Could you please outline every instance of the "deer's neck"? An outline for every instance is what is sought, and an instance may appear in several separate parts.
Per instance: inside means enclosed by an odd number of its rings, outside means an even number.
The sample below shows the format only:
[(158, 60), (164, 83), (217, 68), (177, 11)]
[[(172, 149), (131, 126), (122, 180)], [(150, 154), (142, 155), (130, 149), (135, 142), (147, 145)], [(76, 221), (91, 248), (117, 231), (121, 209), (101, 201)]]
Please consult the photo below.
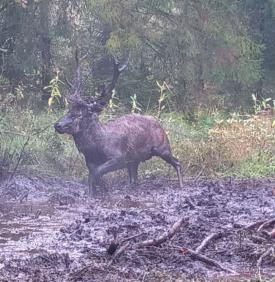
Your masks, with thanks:
[(79, 151), (83, 153), (83, 154), (90, 153), (98, 147), (102, 138), (103, 127), (101, 123), (97, 120), (88, 120), (81, 126), (81, 130), (78, 133), (73, 135), (74, 140), (77, 147)]

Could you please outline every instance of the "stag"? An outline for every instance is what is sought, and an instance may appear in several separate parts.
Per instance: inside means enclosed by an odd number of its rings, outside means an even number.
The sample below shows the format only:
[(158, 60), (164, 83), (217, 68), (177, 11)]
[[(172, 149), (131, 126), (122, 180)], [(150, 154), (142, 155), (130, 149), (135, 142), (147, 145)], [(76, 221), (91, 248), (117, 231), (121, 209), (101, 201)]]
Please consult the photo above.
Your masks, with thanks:
[(181, 172), (181, 165), (177, 158), (172, 155), (168, 138), (164, 130), (161, 126), (158, 120), (151, 116), (136, 114), (128, 114), (107, 123), (103, 123), (99, 121), (99, 115), (109, 100), (121, 72), (126, 68), (127, 64), (121, 65), (115, 60), (112, 81), (107, 85), (103, 85), (100, 95), (91, 97), (81, 95), (82, 90), (81, 83), (81, 74), (78, 62), (77, 74), (73, 86), (73, 90), (68, 99), (70, 106), (69, 112), (54, 125), (56, 131), (61, 134), (67, 133), (73, 136), (77, 149), (84, 155), (87, 167), (89, 171), (89, 195), (96, 194), (96, 188), (100, 182), (103, 175), (110, 172), (126, 168), (128, 171), (130, 183), (136, 184), (138, 179), (138, 167), (140, 163), (150, 159), (154, 156), (158, 156), (171, 165), (176, 169), (180, 187), (183, 187)]

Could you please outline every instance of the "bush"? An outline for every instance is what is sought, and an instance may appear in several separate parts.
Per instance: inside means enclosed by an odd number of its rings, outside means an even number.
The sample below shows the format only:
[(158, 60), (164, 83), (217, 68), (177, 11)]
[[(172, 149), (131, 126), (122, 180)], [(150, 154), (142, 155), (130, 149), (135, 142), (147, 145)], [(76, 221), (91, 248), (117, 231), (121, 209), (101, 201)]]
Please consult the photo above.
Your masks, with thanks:
[(11, 173), (20, 158), (20, 169), (23, 171), (33, 171), (45, 174), (72, 176), (81, 177), (85, 171), (85, 167), (82, 158), (75, 148), (74, 143), (69, 136), (62, 136), (54, 132), (53, 124), (59, 117), (63, 113), (58, 114), (50, 113), (52, 114), (43, 113), (35, 114), (31, 111), (27, 110), (18, 110), (10, 109), (0, 116), (1, 121), (0, 130), (0, 144), (1, 142), (0, 153), (1, 159), (5, 158), (6, 162), (6, 166)]

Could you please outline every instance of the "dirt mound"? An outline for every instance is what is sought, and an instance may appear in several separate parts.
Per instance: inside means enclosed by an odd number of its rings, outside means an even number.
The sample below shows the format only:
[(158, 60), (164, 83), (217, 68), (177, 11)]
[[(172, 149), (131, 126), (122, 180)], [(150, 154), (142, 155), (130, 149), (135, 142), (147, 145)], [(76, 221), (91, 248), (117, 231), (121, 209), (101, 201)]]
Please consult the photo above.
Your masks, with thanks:
[[(202, 278), (208, 280), (219, 280), (221, 276), (233, 281), (254, 277), (260, 271), (263, 276), (270, 277), (275, 276), (275, 261), (274, 256), (275, 240), (271, 233), (275, 225), (275, 196), (275, 180), (247, 180), (205, 181), (198, 183), (191, 181), (185, 181), (185, 189), (179, 189), (175, 182), (159, 179), (145, 181), (136, 187), (129, 187), (121, 182), (110, 184), (108, 193), (89, 200), (85, 196), (86, 186), (75, 182), (65, 181), (58, 178), (17, 176), (12, 183), (7, 184), (3, 183), (0, 189), (0, 246), (3, 251), (0, 260), (0, 278), (7, 281), (169, 281), (182, 281), (188, 279)], [(167, 233), (179, 218), (183, 218), (181, 227), (168, 240)], [(150, 239), (154, 239), (151, 244), (145, 246), (140, 243)], [(200, 245), (210, 234), (209, 240), (204, 247)], [(165, 239), (162, 244), (155, 244), (160, 237)]]

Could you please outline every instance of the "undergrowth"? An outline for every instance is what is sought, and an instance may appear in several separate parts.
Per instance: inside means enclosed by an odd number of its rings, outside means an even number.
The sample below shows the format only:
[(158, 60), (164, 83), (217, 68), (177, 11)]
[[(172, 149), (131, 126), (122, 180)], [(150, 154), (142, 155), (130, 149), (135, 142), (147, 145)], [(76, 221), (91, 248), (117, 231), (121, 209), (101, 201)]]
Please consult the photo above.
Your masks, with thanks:
[[(182, 161), (186, 177), (195, 177), (199, 175), (209, 177), (225, 177), (229, 176), (251, 178), (270, 177), (275, 175), (275, 138), (274, 115), (270, 112), (259, 113), (243, 116), (237, 114), (227, 115), (217, 112), (210, 113), (204, 112), (199, 113), (195, 122), (189, 123), (181, 113), (161, 113), (160, 119), (170, 139), (174, 155)], [(54, 132), (53, 124), (63, 113), (62, 111), (37, 113), (18, 107), (9, 107), (0, 113), (0, 178), (9, 172), (13, 172), (16, 167), (21, 171), (63, 176), (77, 178), (81, 178), (87, 176), (87, 170), (83, 158), (78, 152), (71, 137), (67, 135), (60, 135)], [(141, 165), (140, 174), (146, 178), (159, 173), (175, 178), (175, 172), (171, 167), (159, 159), (155, 158)], [(107, 111), (102, 118), (105, 121), (117, 115), (113, 111)], [(160, 114), (156, 112), (156, 116)]]

